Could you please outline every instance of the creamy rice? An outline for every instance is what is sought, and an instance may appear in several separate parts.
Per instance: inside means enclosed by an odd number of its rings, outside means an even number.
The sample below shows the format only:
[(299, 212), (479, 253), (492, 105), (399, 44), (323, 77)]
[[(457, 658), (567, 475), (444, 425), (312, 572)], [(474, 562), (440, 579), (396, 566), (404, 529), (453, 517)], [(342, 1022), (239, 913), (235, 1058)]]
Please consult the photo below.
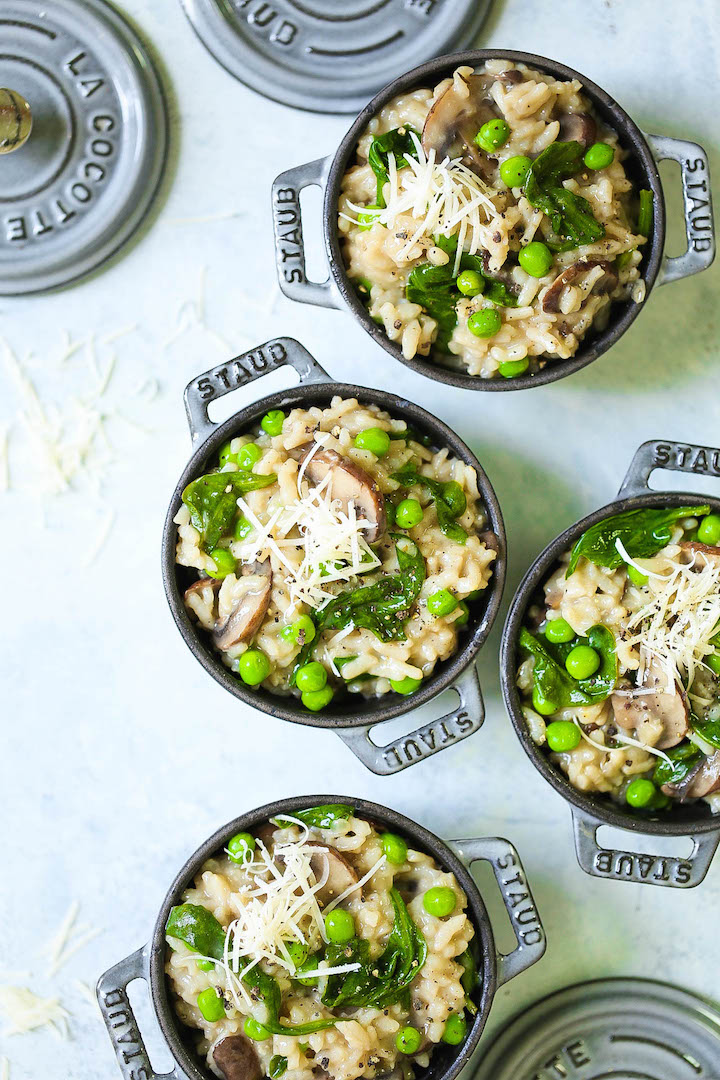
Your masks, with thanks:
[[(376, 867), (369, 880), (338, 905), (352, 916), (358, 938), (369, 943), (372, 959), (378, 958), (387, 945), (395, 914), (388, 890), (397, 888), (428, 948), (425, 962), (410, 983), (407, 994), (383, 1008), (343, 1006), (332, 1009), (322, 1003), (324, 980), (301, 986), (280, 963), (262, 959), (262, 970), (275, 978), (282, 992), (281, 1022), (296, 1025), (336, 1016), (336, 1025), (301, 1037), (283, 1033), (245, 1044), (256, 1052), (261, 1075), (268, 1075), (272, 1058), (287, 1058), (285, 1080), (316, 1080), (329, 1077), (339, 1080), (384, 1076), (400, 1065), (402, 1075), (411, 1079), (415, 1067), (426, 1067), (451, 1015), (462, 1014), (468, 1001), (461, 980), (465, 969), (458, 958), (467, 952), (475, 931), (466, 913), (467, 899), (453, 874), (442, 871), (432, 857), (409, 846), (400, 864), (383, 861), (383, 837), (370, 822), (353, 815), (321, 828), (286, 823), (257, 830), (278, 865), (277, 846), (290, 841), (309, 843), (343, 860), (358, 881)], [(263, 1002), (238, 1002), (230, 987), (231, 977), (220, 962), (205, 972), (198, 967), (198, 951), (169, 935), (166, 970), (179, 1020), (197, 1032), (196, 1050), (217, 1076), (224, 1076), (212, 1053), (227, 1036), (243, 1037), (247, 1017), (267, 1023)], [(191, 887), (183, 894), (182, 903), (205, 907), (226, 931), (246, 902), (251, 879), (248, 868), (222, 851), (205, 863)], [(428, 890), (439, 886), (453, 891), (455, 910), (443, 917), (427, 913), (423, 900)], [(224, 1003), (223, 1016), (213, 1023), (205, 1019), (197, 1005), (198, 995), (214, 987)], [(400, 1053), (395, 1043), (399, 1031), (409, 1025), (422, 1035), (421, 1047), (412, 1056)], [(307, 919), (299, 925), (310, 943), (310, 952), (323, 959), (325, 945)], [(258, 839), (255, 858), (264, 842)]]
[[(622, 165), (627, 156), (614, 132), (601, 124), (577, 80), (562, 81), (521, 64), (492, 59), (476, 71), (464, 66), (433, 88), (420, 88), (392, 99), (372, 120), (358, 143), (356, 159), (343, 178), (338, 220), (345, 262), (350, 276), (358, 285), (371, 314), (408, 359), (416, 355), (463, 369), (483, 379), (512, 373), (499, 365), (516, 364), (514, 374), (539, 371), (550, 360), (572, 358), (589, 329), (600, 330), (607, 326), (613, 301), (642, 302), (646, 292), (640, 269), (645, 238), (636, 231), (633, 187)], [(494, 306), (486, 296), (463, 297), (455, 290), (457, 322), (446, 350), (437, 348), (438, 323), (422, 305), (405, 295), (411, 272), (419, 266), (447, 264), (448, 254), (438, 247), (438, 236), (422, 230), (425, 210), (417, 204), (380, 223), (365, 208), (376, 206), (376, 174), (367, 160), (374, 137), (399, 129), (422, 133), (433, 106), (446, 94), (468, 97), (468, 78), (478, 74), (487, 76), (487, 98), (494, 114), (509, 124), (509, 139), (485, 159), (484, 189), (494, 207), (478, 247), (473, 248), (469, 234), (459, 246), (482, 257), (486, 278), (503, 282), (514, 296), (517, 305), (496, 307), (502, 318), (498, 331), (488, 337), (478, 337), (469, 329), (468, 319), (477, 312)], [(595, 170), (584, 167), (563, 182), (564, 189), (584, 198), (604, 233), (601, 238), (555, 254), (552, 265), (542, 277), (531, 276), (518, 264), (518, 254), (530, 241), (554, 241), (549, 218), (529, 202), (521, 186), (510, 188), (500, 179), (499, 168), (506, 159), (523, 156), (534, 159), (554, 143), (574, 139), (571, 117), (581, 117), (586, 144), (601, 140), (615, 151), (611, 164)], [(567, 284), (549, 292), (553, 282), (577, 263), (581, 272), (569, 271)], [(396, 173), (400, 187), (413, 170), (406, 166)], [(444, 233), (457, 238), (459, 224)], [(385, 187), (385, 200), (392, 197), (391, 184)]]

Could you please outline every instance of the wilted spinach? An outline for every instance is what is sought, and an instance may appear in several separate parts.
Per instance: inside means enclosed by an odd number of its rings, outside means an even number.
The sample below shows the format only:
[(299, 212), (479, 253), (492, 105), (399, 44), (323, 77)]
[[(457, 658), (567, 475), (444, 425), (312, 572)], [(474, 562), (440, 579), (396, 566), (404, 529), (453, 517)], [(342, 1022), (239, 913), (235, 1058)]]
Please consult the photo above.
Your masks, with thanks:
[(468, 503), (462, 489), (456, 482), (443, 483), (427, 477), (417, 472), (409, 463), (391, 477), (407, 488), (417, 485), (424, 485), (429, 491), (435, 506), (439, 525), (443, 534), (458, 543), (464, 545), (467, 539), (467, 533), (455, 522), (464, 512)]
[(661, 758), (656, 766), (653, 775), (654, 782), (659, 787), (665, 784), (677, 785), (686, 779), (691, 770), (697, 765), (703, 756), (702, 751), (689, 741), (684, 741), (676, 746), (668, 749), (663, 753), (670, 759), (670, 763)]
[(604, 236), (604, 227), (595, 219), (589, 201), (563, 187), (562, 181), (576, 174), (583, 166), (584, 149), (579, 142), (554, 142), (540, 153), (530, 166), (524, 185), (524, 194), (533, 207), (542, 211), (549, 218), (554, 233), (565, 242), (559, 246), (567, 251), (569, 245), (574, 247), (595, 242)]
[(705, 741), (720, 750), (720, 720), (699, 720), (693, 716), (692, 721), (693, 730)]
[[(617, 662), (614, 636), (608, 628), (598, 624), (590, 629), (586, 637), (579, 637), (565, 646), (555, 646), (536, 637), (525, 628), (520, 632), (519, 647), (534, 657), (533, 680), (543, 697), (559, 709), (575, 705), (589, 705), (604, 701), (612, 692), (617, 682)], [(588, 644), (600, 654), (601, 663), (597, 672), (589, 678), (576, 680), (565, 670), (564, 659), (569, 649), (578, 644)]]
[(576, 569), (581, 555), (600, 566), (614, 569), (624, 564), (624, 559), (617, 550), (616, 542), (619, 538), (630, 558), (648, 558), (654, 555), (669, 543), (672, 535), (671, 526), (677, 521), (687, 517), (702, 516), (709, 513), (709, 505), (663, 509), (641, 509), (631, 510), (606, 518), (587, 529), (578, 539), (572, 549), (566, 577), (570, 577)]
[(182, 500), (190, 511), (191, 524), (201, 533), (201, 542), (206, 551), (215, 547), (222, 536), (227, 532), (235, 517), (238, 497), (251, 491), (260, 489), (275, 483), (278, 477), (274, 474), (263, 475), (243, 471), (237, 472), (216, 472), (204, 475), (189, 484), (182, 493)]
[(291, 816), (301, 821), (309, 827), (329, 828), (341, 820), (346, 820), (354, 814), (354, 807), (344, 804), (326, 804), (293, 812)]
[(392, 130), (373, 138), (368, 155), (368, 162), (376, 177), (377, 185), (376, 203), (379, 208), (385, 208), (386, 204), (383, 195), (384, 185), (389, 181), (388, 166), (388, 154), (394, 154), (397, 169), (407, 167), (406, 154), (417, 159), (417, 150), (412, 138), (413, 134), (419, 141), (420, 136), (414, 129), (407, 125)]

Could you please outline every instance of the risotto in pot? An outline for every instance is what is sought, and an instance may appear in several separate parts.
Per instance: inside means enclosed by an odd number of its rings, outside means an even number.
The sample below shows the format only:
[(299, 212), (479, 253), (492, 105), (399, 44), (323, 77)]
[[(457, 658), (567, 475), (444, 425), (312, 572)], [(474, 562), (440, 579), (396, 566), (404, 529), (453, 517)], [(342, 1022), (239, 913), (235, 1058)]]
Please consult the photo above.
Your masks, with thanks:
[(180, 1021), (198, 1031), (197, 1051), (216, 1075), (225, 1079), (349, 1080), (387, 1076), (411, 1080), (416, 1066), (426, 1068), (437, 1043), (461, 1045), (477, 1006), (478, 973), (471, 945), (475, 930), (466, 912), (467, 899), (453, 874), (442, 871), (431, 856), (413, 849), (400, 835), (380, 831), (345, 804), (331, 804), (276, 817), (253, 832), (232, 836), (225, 850), (208, 860), (167, 920), (167, 973)]
[(216, 469), (187, 485), (178, 515), (177, 563), (198, 572), (184, 594), (187, 610), (211, 639), (225, 664), (244, 682), (282, 695), (295, 694), (311, 712), (324, 708), (340, 690), (371, 697), (391, 692), (406, 695), (415, 691), (440, 662), (456, 652), (474, 603), (488, 584), (499, 544), (487, 527), (474, 469), (377, 407), (335, 397), (329, 406), (269, 412), (255, 431), (232, 439), (221, 449)]
[(493, 59), (480, 68), (461, 67), (433, 88), (421, 88), (394, 98), (373, 118), (358, 144), (355, 162), (344, 176), (339, 206), (339, 227), (346, 268), (370, 314), (409, 359), (418, 355), (486, 379), (534, 373), (553, 360), (572, 358), (588, 331), (606, 328), (614, 300), (642, 303), (646, 289), (640, 273), (642, 248), (651, 233), (653, 212), (652, 192), (635, 190), (622, 165), (626, 155), (615, 132), (603, 126), (576, 80), (563, 81), (523, 65)]
[(720, 810), (720, 518), (707, 505), (664, 509), (640, 508), (606, 518), (584, 532), (544, 585), (543, 601), (529, 608), (527, 623), (521, 632), (518, 685), (526, 701), (524, 712), (531, 738), (547, 750), (578, 791), (605, 794), (639, 812), (663, 812), (683, 802), (705, 799), (715, 813)]

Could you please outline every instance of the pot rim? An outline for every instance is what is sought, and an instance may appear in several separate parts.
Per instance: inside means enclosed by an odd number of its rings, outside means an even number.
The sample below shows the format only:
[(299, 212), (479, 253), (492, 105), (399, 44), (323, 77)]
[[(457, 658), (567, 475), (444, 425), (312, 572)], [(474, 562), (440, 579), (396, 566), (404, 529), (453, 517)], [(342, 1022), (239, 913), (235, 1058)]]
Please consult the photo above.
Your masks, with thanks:
[[(195, 447), (170, 500), (162, 534), (162, 575), (167, 600), (175, 622), (187, 646), (206, 671), (222, 686), (239, 700), (272, 716), (307, 726), (330, 729), (348, 729), (365, 727), (408, 714), (450, 688), (473, 662), (487, 639), (500, 607), (505, 581), (507, 557), (505, 528), (497, 496), (482, 466), (472, 451), (448, 425), (413, 402), (386, 391), (351, 384), (329, 381), (299, 385), (257, 399), (221, 423)], [(438, 664), (435, 671), (414, 694), (404, 697), (388, 694), (373, 701), (361, 698), (363, 709), (326, 709), (319, 713), (306, 712), (301, 705), (290, 706), (286, 703), (297, 699), (252, 689), (233, 677), (209, 644), (205, 644), (200, 632), (188, 616), (177, 581), (177, 569), (174, 556), (177, 527), (173, 519), (180, 505), (180, 496), (185, 486), (199, 475), (210, 454), (233, 434), (242, 433), (270, 409), (303, 405), (336, 396), (357, 398), (380, 406), (432, 435), (434, 445), (447, 448), (476, 471), (480, 498), (488, 523), (498, 540), (498, 552), (484, 597), (475, 604), (479, 610), (467, 626), (465, 641), (452, 656)], [(349, 705), (348, 696), (342, 699), (345, 706)], [(396, 699), (383, 704), (385, 697)]]
[[(446, 842), (412, 819), (382, 804), (346, 795), (322, 794), (298, 796), (276, 800), (242, 814), (218, 829), (196, 849), (176, 875), (161, 904), (148, 949), (148, 969), (152, 1006), (163, 1036), (175, 1061), (191, 1080), (208, 1080), (209, 1073), (185, 1047), (181, 1035), (183, 1025), (175, 1013), (164, 969), (166, 951), (165, 926), (170, 909), (179, 899), (205, 861), (224, 846), (231, 836), (240, 831), (248, 831), (275, 816), (309, 806), (331, 803), (346, 803), (352, 805), (361, 817), (387, 825), (411, 838), (420, 850), (432, 855), (440, 866), (452, 871), (468, 898), (468, 907), (479, 944), (478, 968), (482, 978), (480, 1001), (466, 1040), (457, 1048), (448, 1047), (446, 1053), (458, 1049), (448, 1069), (432, 1080), (453, 1080), (468, 1061), (482, 1034), (497, 988), (497, 959), (493, 929), (483, 899), (470, 870)], [(425, 1074), (431, 1075), (432, 1064)]]
[[(494, 392), (525, 389), (552, 383), (587, 366), (607, 351), (627, 330), (644, 308), (659, 272), (665, 246), (666, 218), (664, 192), (657, 164), (643, 133), (628, 114), (605, 90), (573, 68), (535, 53), (501, 49), (476, 49), (443, 55), (410, 70), (383, 88), (360, 113), (340, 143), (329, 168), (323, 203), (323, 227), (325, 251), (332, 276), (343, 300), (367, 333), (394, 358), (420, 374), (443, 383), (472, 390)], [(463, 64), (476, 66), (489, 59), (502, 59), (529, 64), (544, 72), (565, 80), (577, 79), (601, 117), (614, 130), (644, 175), (644, 181), (654, 194), (653, 234), (644, 254), (643, 267), (646, 295), (640, 305), (628, 300), (622, 309), (617, 301), (612, 303), (621, 311), (605, 328), (567, 360), (549, 360), (539, 373), (507, 379), (486, 379), (416, 357), (406, 360), (401, 350), (370, 317), (349, 280), (341, 249), (337, 225), (337, 206), (342, 180), (360, 136), (370, 120), (385, 104), (399, 93), (416, 88), (431, 77), (436, 83), (445, 71)]]
[(531, 739), (522, 712), (522, 701), (516, 684), (517, 662), (517, 642), (527, 609), (534, 595), (560, 557), (588, 527), (613, 514), (642, 507), (696, 505), (699, 498), (720, 513), (720, 499), (703, 494), (651, 490), (645, 493), (616, 499), (587, 515), (565, 530), (543, 549), (525, 573), (511, 601), (503, 630), (500, 654), (500, 676), (505, 705), (520, 743), (531, 762), (542, 776), (569, 803), (593, 821), (620, 829), (649, 835), (674, 836), (720, 831), (720, 815), (710, 816), (707, 806), (701, 817), (693, 814), (696, 804), (672, 811), (666, 818), (643, 817), (622, 811), (604, 794), (587, 795), (574, 788), (565, 775)]

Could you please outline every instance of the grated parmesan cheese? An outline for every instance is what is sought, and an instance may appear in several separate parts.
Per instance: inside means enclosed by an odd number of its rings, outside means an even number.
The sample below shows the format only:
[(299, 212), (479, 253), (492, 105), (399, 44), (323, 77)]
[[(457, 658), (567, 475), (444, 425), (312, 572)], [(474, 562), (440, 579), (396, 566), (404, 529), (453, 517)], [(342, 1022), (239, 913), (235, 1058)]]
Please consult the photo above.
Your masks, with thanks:
[(27, 987), (3, 986), (0, 989), (0, 1011), (10, 1024), (3, 1032), (4, 1036), (26, 1033), (42, 1027), (48, 1026), (64, 1039), (68, 1037), (67, 1021), (70, 1014), (61, 1006), (59, 998), (42, 998)]

